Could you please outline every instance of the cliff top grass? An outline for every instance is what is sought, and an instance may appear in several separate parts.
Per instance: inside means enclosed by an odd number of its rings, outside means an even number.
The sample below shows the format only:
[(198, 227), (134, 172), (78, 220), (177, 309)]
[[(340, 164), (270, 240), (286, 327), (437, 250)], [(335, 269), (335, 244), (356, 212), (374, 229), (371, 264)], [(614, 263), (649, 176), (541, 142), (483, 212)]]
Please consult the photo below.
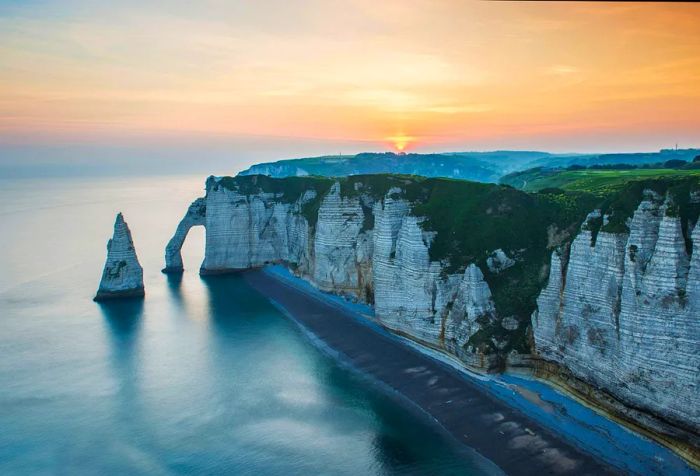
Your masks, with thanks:
[(305, 177), (289, 177), (282, 179), (278, 179), (263, 175), (250, 175), (233, 177), (227, 176), (216, 179), (210, 177), (207, 181), (207, 189), (213, 186), (217, 183), (224, 188), (246, 195), (250, 195), (260, 193), (270, 193), (278, 196), (281, 201), (285, 203), (291, 203), (296, 201), (307, 191), (312, 190), (322, 196), (326, 194), (332, 185), (333, 181), (327, 178), (311, 176)]
[[(250, 175), (231, 177), (210, 178), (207, 183), (208, 188), (216, 183), (223, 187), (243, 194), (270, 193), (277, 195), (284, 203), (290, 203), (299, 199), (306, 191), (313, 190), (322, 198), (336, 181), (340, 183), (342, 197), (351, 197), (370, 196), (375, 199), (382, 199), (392, 187), (397, 187), (415, 189), (415, 185), (428, 179), (420, 176), (395, 174), (368, 174), (342, 177), (309, 176), (297, 177), (274, 178), (264, 175)], [(470, 183), (472, 182), (458, 181), (462, 183)]]
[[(346, 198), (353, 198), (362, 199), (362, 205), (367, 209), (372, 203), (381, 200), (393, 187), (399, 187), (406, 191), (405, 198), (412, 201), (419, 200), (419, 188), (415, 186), (425, 180), (423, 177), (407, 175), (369, 174), (335, 178), (314, 176), (275, 178), (263, 175), (250, 175), (231, 177), (223, 177), (216, 179), (210, 177), (207, 182), (207, 190), (217, 184), (225, 188), (246, 195), (261, 193), (275, 194), (283, 203), (293, 203), (300, 199), (305, 192), (312, 191), (316, 193), (315, 197), (307, 201), (302, 205), (301, 212), (313, 228), (316, 224), (318, 211), (322, 201), (334, 183), (339, 182), (341, 195)], [(373, 220), (366, 220), (367, 229), (373, 228)]]
[(592, 193), (599, 196), (606, 196), (623, 190), (629, 182), (645, 180), (661, 180), (671, 178), (700, 177), (700, 169), (696, 168), (635, 168), (627, 170), (606, 169), (558, 170), (552, 170), (540, 167), (521, 172), (513, 173), (502, 178), (501, 182), (526, 191), (538, 191), (549, 188), (558, 188), (568, 191), (575, 191)]
[[(619, 190), (604, 197), (600, 207), (604, 215), (608, 215), (608, 223), (604, 226), (601, 219), (593, 223), (591, 228), (595, 235), (599, 231), (615, 233), (629, 233), (628, 222), (644, 196), (644, 191), (651, 190), (659, 196), (659, 200), (670, 200), (667, 205), (667, 215), (680, 217), (682, 229), (686, 242), (686, 247), (689, 253), (691, 248), (689, 224), (697, 222), (700, 211), (700, 205), (697, 201), (700, 197), (700, 175), (692, 174), (667, 177), (658, 177), (651, 179), (629, 181)], [(696, 196), (697, 200), (692, 200), (691, 196)]]
[(698, 205), (690, 202), (690, 193), (700, 190), (700, 156), (692, 162), (686, 162), (682, 160), (671, 160), (661, 164), (634, 165), (620, 164), (605, 166), (592, 166), (587, 168), (574, 166), (567, 169), (548, 169), (540, 167), (507, 175), (501, 179), (502, 183), (508, 184), (525, 191), (538, 191), (556, 187), (562, 190), (590, 193), (601, 198), (599, 207), (609, 220), (604, 226), (602, 217), (592, 222), (589, 226), (595, 237), (599, 231), (618, 233), (629, 232), (627, 222), (642, 199), (644, 190), (653, 190), (663, 198), (668, 194), (672, 201), (667, 213), (681, 216), (684, 234), (689, 246), (689, 238), (687, 230), (688, 222), (696, 222), (698, 215)]

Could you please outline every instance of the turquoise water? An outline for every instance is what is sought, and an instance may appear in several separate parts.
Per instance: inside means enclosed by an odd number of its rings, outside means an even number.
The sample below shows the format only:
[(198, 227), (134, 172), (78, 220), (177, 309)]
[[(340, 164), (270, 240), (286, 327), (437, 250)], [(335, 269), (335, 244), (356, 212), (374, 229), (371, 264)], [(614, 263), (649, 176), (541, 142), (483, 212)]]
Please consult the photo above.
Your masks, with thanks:
[[(28, 180), (0, 181), (0, 474), (224, 474), (482, 474), (469, 452), (457, 446), (424, 419), (413, 414), (314, 348), (290, 321), (236, 276), (200, 278), (196, 272), (203, 254), (203, 229), (194, 229), (183, 250), (186, 272), (181, 279), (161, 275), (163, 248), (190, 201), (202, 193), (203, 177), (159, 177), (155, 178)], [(147, 300), (99, 305), (92, 302), (105, 256), (105, 247), (117, 211), (122, 211), (131, 228), (145, 277)]]

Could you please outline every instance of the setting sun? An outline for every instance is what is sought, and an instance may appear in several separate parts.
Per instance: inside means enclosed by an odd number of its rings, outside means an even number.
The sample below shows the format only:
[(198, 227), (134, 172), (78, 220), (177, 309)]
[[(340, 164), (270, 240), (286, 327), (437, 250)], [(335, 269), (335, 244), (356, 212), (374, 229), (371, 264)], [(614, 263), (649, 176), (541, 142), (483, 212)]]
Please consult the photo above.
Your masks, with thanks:
[(397, 152), (404, 152), (409, 144), (413, 143), (416, 138), (403, 134), (398, 134), (386, 139), (390, 141)]
[(700, 10), (696, 5), (657, 3), (506, 4), (502, 2), (439, 2), (438, 6), (419, 8), (412, 2), (351, 1), (348, 8), (316, 0), (278, 8), (205, 0), (206, 8), (176, 1), (181, 7), (170, 13), (129, 0), (92, 9), (78, 8), (79, 0), (67, 2), (54, 2), (48, 11), (19, 1), (0, 8), (0, 53), (4, 70), (0, 82), (0, 143), (33, 150), (59, 142), (75, 148), (96, 144), (118, 150), (124, 142), (147, 141), (154, 148), (182, 150), (173, 141), (212, 145), (214, 140), (235, 143), (237, 157), (277, 157), (289, 154), (321, 154), (336, 150), (360, 152), (370, 143), (382, 143), (399, 152), (455, 149), (528, 148), (562, 151), (583, 150), (657, 149), (675, 144), (694, 144), (698, 141), (700, 96), (697, 85)]

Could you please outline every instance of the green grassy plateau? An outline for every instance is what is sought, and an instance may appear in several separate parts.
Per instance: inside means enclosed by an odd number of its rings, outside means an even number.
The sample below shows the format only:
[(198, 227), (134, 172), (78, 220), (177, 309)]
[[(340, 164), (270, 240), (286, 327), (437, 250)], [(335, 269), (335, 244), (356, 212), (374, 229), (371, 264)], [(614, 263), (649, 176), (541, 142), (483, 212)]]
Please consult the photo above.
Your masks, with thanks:
[(538, 168), (512, 174), (501, 179), (501, 183), (508, 184), (525, 191), (537, 191), (549, 188), (559, 188), (566, 191), (588, 192), (598, 195), (606, 195), (620, 190), (631, 181), (647, 179), (661, 179), (679, 177), (700, 176), (700, 169), (666, 169), (662, 168), (621, 170), (598, 170), (594, 169), (578, 170), (550, 170)]

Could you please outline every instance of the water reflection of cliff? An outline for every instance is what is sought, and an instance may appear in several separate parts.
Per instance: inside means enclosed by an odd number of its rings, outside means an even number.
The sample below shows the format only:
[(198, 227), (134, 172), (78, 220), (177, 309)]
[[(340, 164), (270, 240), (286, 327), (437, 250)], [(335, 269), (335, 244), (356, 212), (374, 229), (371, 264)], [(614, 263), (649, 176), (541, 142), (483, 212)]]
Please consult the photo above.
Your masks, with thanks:
[(112, 370), (112, 375), (118, 386), (116, 402), (117, 421), (121, 421), (125, 425), (122, 429), (127, 429), (138, 417), (138, 407), (136, 403), (140, 401), (139, 374), (139, 346), (142, 323), (143, 319), (144, 303), (142, 299), (125, 299), (104, 302), (99, 304), (100, 310), (103, 314), (106, 325), (106, 336), (110, 353), (109, 360)]

